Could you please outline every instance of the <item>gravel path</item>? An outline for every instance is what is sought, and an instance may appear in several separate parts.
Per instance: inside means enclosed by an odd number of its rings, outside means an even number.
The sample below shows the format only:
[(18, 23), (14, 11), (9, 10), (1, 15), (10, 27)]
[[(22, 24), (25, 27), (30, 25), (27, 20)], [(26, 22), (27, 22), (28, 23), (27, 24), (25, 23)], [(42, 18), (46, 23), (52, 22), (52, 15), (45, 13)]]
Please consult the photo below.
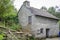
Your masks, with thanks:
[(60, 38), (48, 38), (45, 40), (60, 40)]

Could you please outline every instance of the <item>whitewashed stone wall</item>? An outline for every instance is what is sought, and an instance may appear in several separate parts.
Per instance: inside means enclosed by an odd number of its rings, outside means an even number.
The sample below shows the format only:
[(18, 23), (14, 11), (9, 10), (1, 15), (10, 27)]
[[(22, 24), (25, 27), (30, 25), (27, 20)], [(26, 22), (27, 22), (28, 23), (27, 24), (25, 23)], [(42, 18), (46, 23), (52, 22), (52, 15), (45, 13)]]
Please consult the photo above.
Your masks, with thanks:
[[(28, 9), (29, 5), (25, 6), (27, 4), (23, 5), (22, 6), (18, 14), (19, 23), (22, 25), (22, 28), (26, 28), (26, 27), (28, 24), (28, 17), (31, 16), (32, 16), (32, 22), (30, 27), (31, 29), (31, 33), (35, 35), (35, 37), (41, 37), (39, 38), (44, 37), (46, 37), (46, 28), (49, 28), (50, 29), (49, 34), (50, 37), (52, 35), (53, 36), (58, 34), (59, 30), (59, 24), (57, 22), (59, 21), (51, 19), (42, 17), (37, 17), (32, 13), (30, 13), (32, 12)], [(43, 34), (42, 32), (41, 34), (40, 31), (37, 30), (41, 30), (39, 29), (43, 28)], [(36, 33), (40, 33), (39, 35)], [(27, 3), (28, 3), (28, 2), (27, 1)]]
[[(46, 29), (49, 28), (50, 29), (49, 32), (49, 36), (51, 36), (58, 35), (59, 29), (59, 25), (57, 20), (50, 19), (42, 17), (34, 17), (33, 20), (32, 29), (36, 37), (46, 37)], [(41, 33), (38, 35), (37, 36), (38, 31), (36, 31), (40, 29), (43, 28), (43, 33)]]

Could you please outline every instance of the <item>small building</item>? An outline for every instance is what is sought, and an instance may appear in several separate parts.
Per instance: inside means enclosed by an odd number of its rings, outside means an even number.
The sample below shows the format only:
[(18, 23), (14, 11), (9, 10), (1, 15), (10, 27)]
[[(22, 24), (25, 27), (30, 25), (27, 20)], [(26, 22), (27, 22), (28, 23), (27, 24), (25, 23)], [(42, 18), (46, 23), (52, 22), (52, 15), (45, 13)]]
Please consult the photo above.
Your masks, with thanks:
[(49, 13), (45, 10), (35, 8), (30, 6), (30, 2), (28, 1), (24, 1), (24, 2), (19, 11), (18, 14), (19, 21), (22, 27), (23, 31), (24, 31), (33, 35), (37, 38), (37, 37), (40, 38), (44, 37), (55, 36), (59, 34), (59, 23), (58, 25), (59, 18), (58, 18), (50, 13)]

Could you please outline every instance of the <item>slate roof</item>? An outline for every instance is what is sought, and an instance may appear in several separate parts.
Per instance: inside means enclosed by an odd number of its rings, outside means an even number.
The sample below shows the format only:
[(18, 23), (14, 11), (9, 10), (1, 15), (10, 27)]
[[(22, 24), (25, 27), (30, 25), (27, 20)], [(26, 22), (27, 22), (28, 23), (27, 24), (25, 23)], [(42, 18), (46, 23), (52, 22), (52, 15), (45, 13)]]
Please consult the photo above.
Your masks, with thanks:
[(41, 9), (36, 9), (38, 8), (29, 7), (31, 8), (28, 8), (31, 12), (32, 13), (35, 15), (37, 15), (45, 17), (51, 18), (59, 20), (60, 19), (50, 13)]

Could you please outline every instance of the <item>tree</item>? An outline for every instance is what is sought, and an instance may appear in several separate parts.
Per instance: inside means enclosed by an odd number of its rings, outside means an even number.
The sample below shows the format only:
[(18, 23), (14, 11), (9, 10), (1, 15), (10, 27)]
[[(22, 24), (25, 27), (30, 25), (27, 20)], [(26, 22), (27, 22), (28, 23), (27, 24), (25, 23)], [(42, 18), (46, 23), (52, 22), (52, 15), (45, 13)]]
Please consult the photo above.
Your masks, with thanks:
[(48, 9), (44, 6), (43, 6), (40, 8), (46, 10)]
[(56, 15), (59, 19), (60, 17), (60, 12), (56, 12), (55, 17)]
[(55, 8), (54, 7), (50, 7), (48, 10), (49, 13), (55, 14)]
[[(56, 17), (60, 18), (60, 12), (58, 12), (56, 11), (56, 8), (53, 7), (51, 7), (48, 10), (49, 13), (53, 14), (53, 15), (55, 15)], [(57, 8), (59, 8), (57, 7)]]
[(4, 22), (5, 24), (7, 20), (10, 20), (16, 17), (17, 16), (17, 12), (12, 4), (12, 1), (10, 0), (0, 0), (0, 20), (1, 18)]
[(1, 15), (0, 16), (4, 18), (15, 16), (16, 16), (16, 11), (15, 13), (14, 6), (10, 3), (13, 1), (9, 0), (0, 0), (0, 13)]

